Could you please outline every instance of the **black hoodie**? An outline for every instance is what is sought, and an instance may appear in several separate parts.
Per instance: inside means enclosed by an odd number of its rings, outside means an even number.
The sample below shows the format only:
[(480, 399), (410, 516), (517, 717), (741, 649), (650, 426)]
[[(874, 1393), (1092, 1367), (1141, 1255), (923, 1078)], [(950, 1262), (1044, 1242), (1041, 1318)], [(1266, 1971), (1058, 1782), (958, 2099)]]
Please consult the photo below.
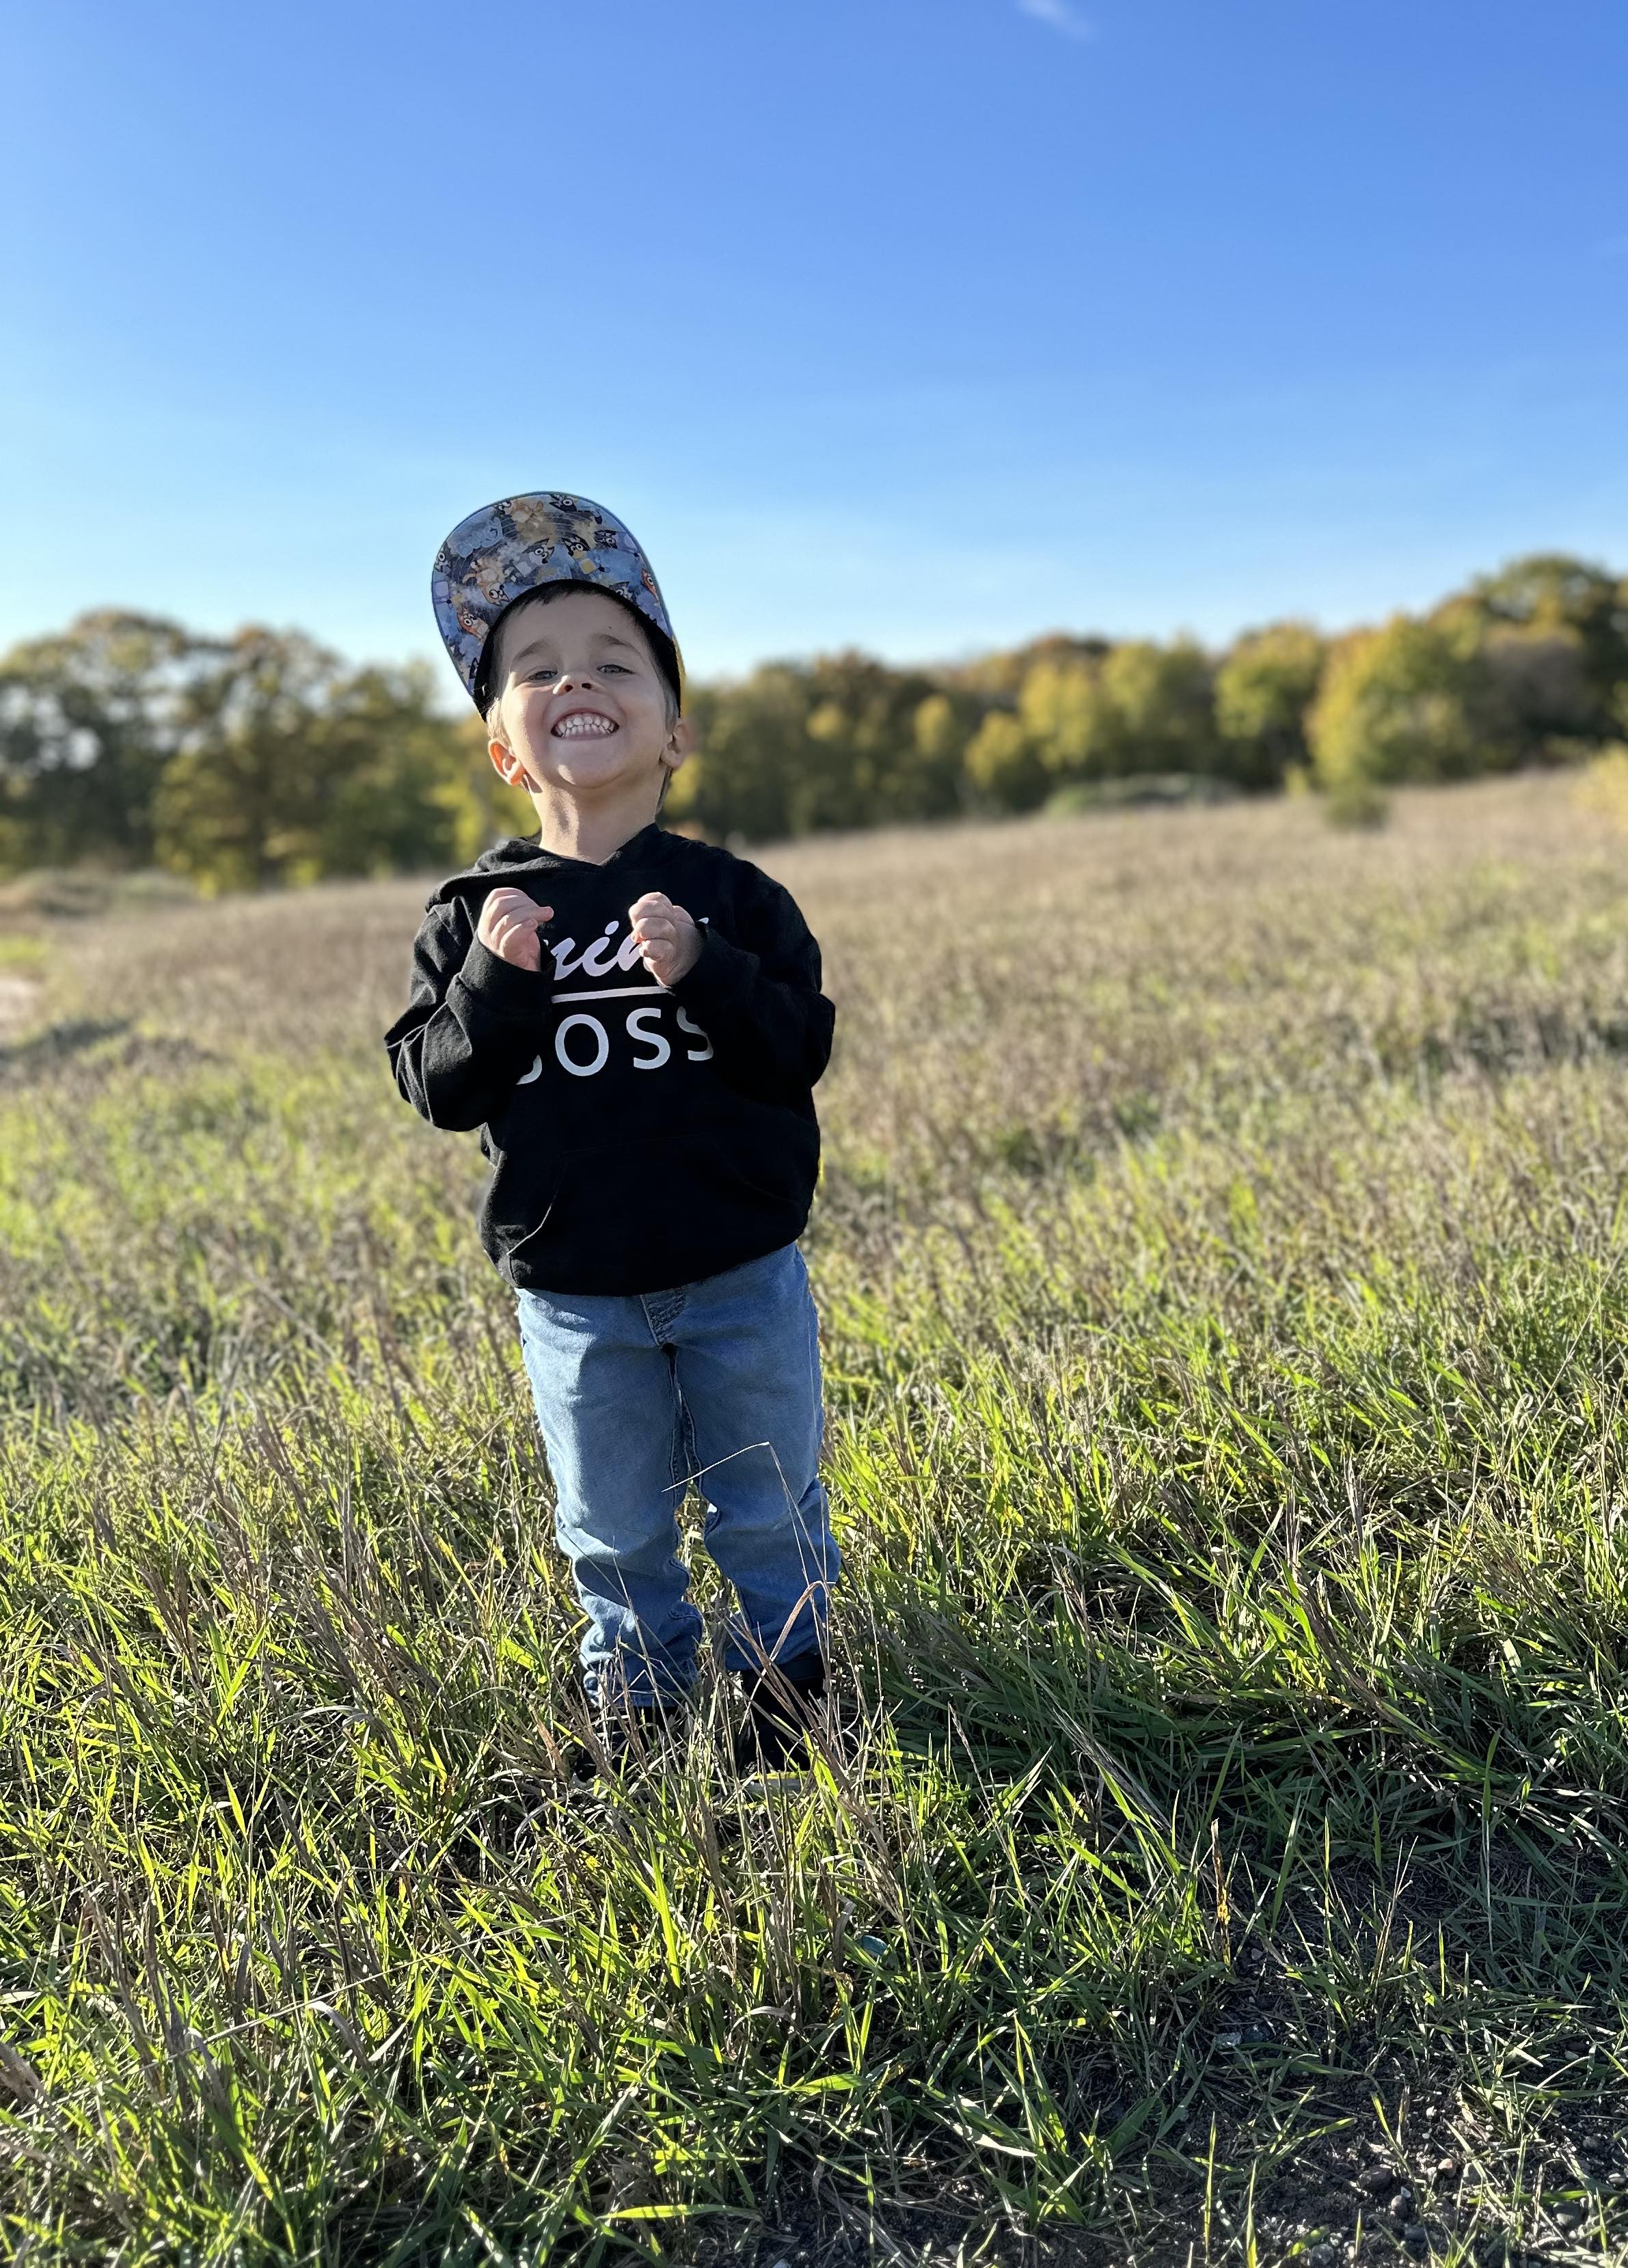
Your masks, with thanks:
[[(649, 825), (600, 865), (552, 855), (521, 839), (505, 840), (432, 893), (414, 945), (411, 1005), (385, 1036), (398, 1087), (427, 1120), (444, 1130), (483, 1128), (482, 1145), (494, 1168), (479, 1213), (482, 1241), (499, 1270), (516, 1286), (562, 1293), (627, 1293), (667, 1289), (743, 1263), (792, 1241), (805, 1226), (818, 1171), (819, 1136), (811, 1091), (829, 1060), (835, 1010), (821, 992), (821, 954), (790, 894), (745, 859)], [(668, 990), (638, 961), (629, 933), (629, 908), (659, 889), (704, 926), (696, 965)], [(492, 954), (475, 935), (484, 898), (497, 887), (516, 887), (555, 911), (542, 935), (543, 973), (526, 971)]]

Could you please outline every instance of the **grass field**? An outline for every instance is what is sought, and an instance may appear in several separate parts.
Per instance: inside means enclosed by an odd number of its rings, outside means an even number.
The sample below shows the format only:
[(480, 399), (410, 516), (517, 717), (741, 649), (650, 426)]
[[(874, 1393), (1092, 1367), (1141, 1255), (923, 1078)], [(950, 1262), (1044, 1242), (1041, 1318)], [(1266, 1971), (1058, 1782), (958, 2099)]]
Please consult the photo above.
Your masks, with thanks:
[(422, 885), (15, 921), (0, 1063), (0, 2228), (16, 2260), (379, 2264), (625, 2258), (813, 2262), (1628, 2259), (1628, 877), (1624, 847), (1551, 779), (1403, 797), (1389, 829), (1340, 836), (1299, 803), (831, 840), (771, 855), (826, 945), (839, 1053), (821, 1094), (828, 1167), (808, 1248), (827, 1336), (829, 1476), (850, 1567), (836, 1629), (852, 1747), (799, 1786), (738, 1782), (713, 1709), (681, 1758), (606, 1795), (571, 1786), (573, 1625), (505, 1293), (473, 1239), (477, 1152), (418, 1123), (393, 1092), (378, 1037), (398, 1005)]

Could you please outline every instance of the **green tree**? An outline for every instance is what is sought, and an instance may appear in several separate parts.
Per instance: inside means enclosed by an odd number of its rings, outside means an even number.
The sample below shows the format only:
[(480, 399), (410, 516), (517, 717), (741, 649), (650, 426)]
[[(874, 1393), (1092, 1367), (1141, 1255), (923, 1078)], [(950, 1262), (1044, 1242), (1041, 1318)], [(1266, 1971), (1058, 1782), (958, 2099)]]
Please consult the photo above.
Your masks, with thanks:
[(155, 828), (161, 861), (212, 890), (254, 887), (315, 872), (313, 821), (322, 793), (313, 750), (318, 720), (343, 674), (338, 658), (304, 636), (250, 626), (241, 630), (188, 690), (183, 744), (166, 767), (155, 799)]
[(670, 820), (693, 822), (717, 836), (736, 832), (760, 842), (792, 832), (792, 787), (812, 757), (807, 726), (809, 704), (804, 676), (790, 665), (770, 664), (760, 668), (738, 684), (695, 688), (689, 708), (699, 751), (675, 776), (667, 806)]
[(428, 666), (418, 662), (401, 668), (365, 667), (340, 679), (313, 721), (307, 753), (315, 791), (306, 824), (308, 848), (304, 866), (292, 868), (288, 876), (385, 873), (464, 864), (498, 834), (527, 831), (536, 823), (529, 800), (505, 789), (486, 757), (486, 733), (478, 718), (455, 724), (437, 707), (435, 681)]
[[(1546, 728), (1565, 735), (1608, 738), (1618, 728), (1619, 701), (1628, 684), (1628, 584), (1602, 567), (1564, 554), (1536, 554), (1511, 562), (1494, 574), (1477, 578), (1462, 599), (1448, 604), (1470, 609), (1483, 623), (1494, 647), (1505, 644), (1506, 670), (1518, 678), (1536, 679), (1527, 693), (1529, 728), (1542, 734), (1548, 717), (1557, 720)], [(1532, 651), (1549, 641), (1546, 659)], [(1571, 666), (1559, 658), (1569, 652)]]
[(1583, 639), (1575, 630), (1533, 627), (1492, 628), (1484, 638), (1484, 654), (1506, 717), (1507, 728), (1522, 759), (1536, 760), (1567, 753), (1580, 740), (1595, 744), (1613, 727), (1610, 709), (1601, 705), (1589, 681), (1587, 656)]
[(434, 708), (431, 674), (425, 668), (344, 670), (336, 657), (303, 636), (248, 627), (239, 632), (187, 688), (180, 746), (165, 768), (154, 800), (154, 824), (160, 860), (212, 892), (446, 864), (470, 846), (483, 819), (471, 736)]
[(698, 689), (690, 703), (700, 753), (676, 777), (667, 809), (673, 819), (691, 820), (714, 832), (739, 831), (754, 838), (947, 814), (961, 801), (961, 755), (969, 729), (964, 703), (945, 694), (923, 673), (896, 670), (862, 654), (847, 652), (802, 664), (769, 663), (737, 684)]
[(1361, 784), (1443, 781), (1507, 766), (1517, 752), (1508, 733), (1507, 712), (1476, 624), (1462, 616), (1420, 622), (1398, 614), (1380, 630), (1355, 634), (1332, 648), (1308, 729), (1318, 783), (1335, 794), (1355, 795)]
[(0, 662), (0, 867), (97, 863), (134, 867), (150, 864), (154, 854), (152, 806), (158, 782), (182, 737), (190, 685), (213, 648), (171, 621), (128, 612), (107, 610), (84, 615), (64, 631), (16, 645)]
[[(1213, 725), (1210, 663), (1200, 648), (1190, 639), (1167, 644), (1128, 640), (1098, 657), (1042, 656), (1028, 668), (1018, 696), (1017, 716), (1029, 747), (1051, 785), (1141, 774), (1215, 771), (1219, 748)], [(995, 746), (1008, 745), (1008, 775), (1017, 777), (1013, 738), (997, 727)]]
[(1119, 742), (1118, 722), (1105, 681), (1107, 659), (1048, 655), (1036, 659), (1020, 682), (1017, 715), (1038, 760), (1048, 789), (1061, 782), (1094, 776), (1115, 768)]
[(921, 672), (896, 670), (860, 653), (850, 652), (818, 659), (807, 666), (808, 731), (821, 754), (807, 781), (792, 791), (792, 818), (803, 826), (836, 827), (938, 816), (955, 809), (958, 801), (960, 751), (952, 731), (929, 729), (925, 740), (917, 731), (917, 714), (936, 691), (932, 681)]
[(919, 770), (942, 776), (948, 800), (955, 799), (966, 747), (970, 736), (970, 728), (963, 710), (948, 694), (939, 691), (927, 695), (915, 710), (911, 724), (912, 749)]
[(1301, 622), (1285, 622), (1241, 637), (1224, 659), (1214, 680), (1215, 720), (1224, 750), (1224, 764), (1228, 777), (1247, 788), (1280, 786), (1292, 766), (1305, 767), (1310, 760), (1305, 723), (1318, 688), (1325, 657), (1325, 643), (1315, 630)]
[(1006, 709), (993, 709), (987, 713), (966, 750), (965, 767), (976, 796), (1004, 810), (1022, 811), (1037, 807), (1055, 784), (1039, 747), (1021, 717)]
[(1116, 646), (1101, 665), (1101, 686), (1111, 720), (1102, 770), (1120, 776), (1152, 773), (1214, 773), (1219, 768), (1219, 750), (1213, 718), (1212, 664), (1196, 641), (1181, 637), (1167, 645), (1132, 640)]
[(1094, 780), (1159, 773), (1212, 773), (1219, 769), (1219, 746), (1213, 724), (1211, 663), (1195, 642), (1182, 639), (1168, 645), (1137, 640), (1097, 652), (1038, 649), (1020, 683), (1015, 709), (992, 708), (968, 746), (965, 764), (978, 793), (1008, 809), (1033, 808), (1057, 787)]

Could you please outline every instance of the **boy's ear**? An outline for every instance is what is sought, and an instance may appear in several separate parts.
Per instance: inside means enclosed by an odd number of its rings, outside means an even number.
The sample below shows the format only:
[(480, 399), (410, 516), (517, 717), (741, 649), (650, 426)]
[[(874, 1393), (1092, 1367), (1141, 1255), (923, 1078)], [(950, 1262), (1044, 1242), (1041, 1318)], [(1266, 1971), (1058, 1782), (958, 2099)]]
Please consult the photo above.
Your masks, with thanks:
[(532, 784), (520, 759), (506, 741), (494, 736), (489, 740), (488, 751), (492, 764), (507, 785), (528, 792)]
[(661, 760), (671, 773), (675, 772), (694, 752), (695, 736), (692, 722), (688, 717), (680, 717), (675, 722), (667, 742), (661, 754)]

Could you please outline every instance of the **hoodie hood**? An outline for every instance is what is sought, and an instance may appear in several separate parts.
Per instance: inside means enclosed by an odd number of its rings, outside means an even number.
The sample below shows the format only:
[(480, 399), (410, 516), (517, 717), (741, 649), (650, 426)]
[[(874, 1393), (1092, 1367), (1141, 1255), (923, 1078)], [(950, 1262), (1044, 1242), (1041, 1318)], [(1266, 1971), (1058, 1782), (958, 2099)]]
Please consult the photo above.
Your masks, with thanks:
[(621, 865), (659, 858), (674, 838), (654, 821), (623, 843), (605, 862), (583, 861), (542, 850), (535, 838), (504, 838), (481, 854), (473, 866), (447, 879), (438, 887), (427, 902), (428, 907), (450, 904), (460, 899), (483, 899), (496, 883), (523, 882), (527, 876), (552, 876), (566, 871), (589, 875), (607, 873)]

